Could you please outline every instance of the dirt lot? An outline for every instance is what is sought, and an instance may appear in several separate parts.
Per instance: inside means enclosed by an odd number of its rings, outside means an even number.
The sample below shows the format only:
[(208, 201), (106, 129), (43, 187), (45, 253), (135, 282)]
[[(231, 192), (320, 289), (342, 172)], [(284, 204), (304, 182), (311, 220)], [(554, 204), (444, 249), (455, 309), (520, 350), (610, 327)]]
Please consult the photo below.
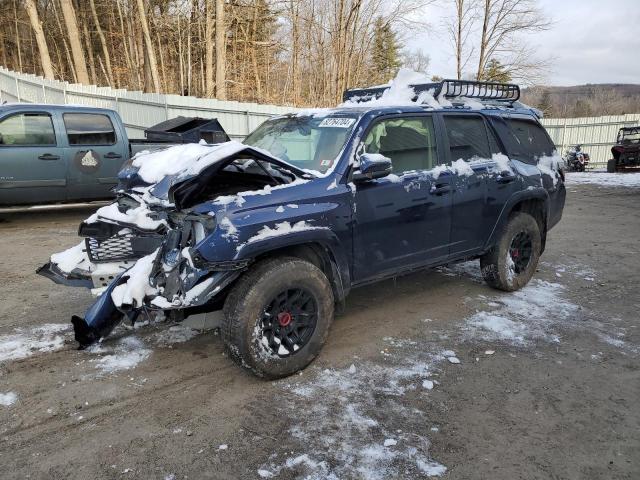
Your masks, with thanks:
[(411, 275), (353, 292), (346, 313), (337, 318), (325, 350), (315, 364), (300, 375), (277, 382), (264, 382), (244, 373), (224, 357), (221, 341), (214, 330), (199, 332), (189, 327), (158, 324), (130, 331), (122, 329), (99, 348), (77, 352), (67, 322), (71, 314), (80, 313), (92, 302), (88, 291), (57, 286), (33, 272), (50, 254), (77, 243), (77, 223), (91, 212), (83, 210), (1, 215), (0, 314), (0, 478), (75, 479), (146, 478), (168, 479), (415, 478), (438, 475), (454, 479), (640, 479), (640, 334), (638, 327), (640, 268), (640, 188), (572, 185), (562, 223), (550, 233), (547, 250), (534, 281), (521, 292), (505, 296), (483, 285), (474, 263)]

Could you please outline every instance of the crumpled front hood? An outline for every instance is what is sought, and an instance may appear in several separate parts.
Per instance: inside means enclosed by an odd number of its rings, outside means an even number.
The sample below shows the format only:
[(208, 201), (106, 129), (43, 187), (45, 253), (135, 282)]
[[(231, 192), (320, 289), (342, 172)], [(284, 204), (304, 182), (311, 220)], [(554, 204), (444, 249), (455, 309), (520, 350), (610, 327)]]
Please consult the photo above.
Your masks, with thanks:
[(308, 173), (274, 156), (269, 152), (259, 148), (246, 145), (236, 141), (231, 141), (212, 145), (204, 144), (190, 144), (173, 146), (163, 150), (154, 152), (141, 152), (134, 157), (131, 163), (118, 174), (119, 184), (116, 190), (126, 192), (138, 187), (151, 187), (148, 191), (153, 196), (163, 201), (170, 201), (170, 194), (178, 185), (191, 182), (203, 174), (208, 178), (237, 158), (255, 158), (285, 168), (300, 177), (308, 176)]

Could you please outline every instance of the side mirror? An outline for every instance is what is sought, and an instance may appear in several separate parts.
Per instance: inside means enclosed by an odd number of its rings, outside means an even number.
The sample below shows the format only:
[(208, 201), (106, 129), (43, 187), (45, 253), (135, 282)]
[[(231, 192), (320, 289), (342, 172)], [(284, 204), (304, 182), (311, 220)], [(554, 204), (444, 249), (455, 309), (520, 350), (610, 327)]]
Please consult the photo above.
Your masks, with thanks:
[(355, 182), (360, 182), (384, 177), (388, 175), (392, 172), (392, 166), (391, 159), (380, 154), (364, 153), (359, 158), (360, 166), (358, 171), (354, 172), (352, 179)]

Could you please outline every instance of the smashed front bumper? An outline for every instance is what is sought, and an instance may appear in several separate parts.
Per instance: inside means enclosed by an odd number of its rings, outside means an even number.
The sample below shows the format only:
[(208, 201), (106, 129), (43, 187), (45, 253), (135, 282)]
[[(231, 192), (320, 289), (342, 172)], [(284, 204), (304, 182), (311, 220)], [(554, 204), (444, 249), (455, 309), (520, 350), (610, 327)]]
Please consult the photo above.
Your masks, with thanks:
[[(193, 247), (215, 226), (211, 224), (212, 216), (182, 215), (179, 224), (167, 229), (164, 235), (143, 232), (139, 236), (123, 225), (107, 226), (91, 225), (91, 229), (81, 226), (80, 233), (88, 237), (84, 241), (61, 254), (53, 255), (51, 261), (39, 268), (36, 272), (59, 284), (89, 288), (99, 296), (85, 313), (84, 317), (73, 316), (71, 320), (74, 327), (75, 336), (81, 347), (85, 347), (107, 336), (125, 318), (134, 323), (140, 313), (183, 311), (200, 308), (209, 308), (230, 283), (234, 281), (248, 265), (248, 261), (235, 261), (212, 264), (204, 261)], [(115, 250), (105, 257), (97, 258), (96, 253), (104, 255), (106, 251), (96, 252), (93, 239), (100, 238), (102, 244), (119, 242), (126, 234), (130, 245), (142, 246), (136, 251), (137, 259), (132, 259), (130, 253), (122, 257), (122, 248)], [(139, 252), (145, 253), (153, 247), (152, 252), (140, 257)]]

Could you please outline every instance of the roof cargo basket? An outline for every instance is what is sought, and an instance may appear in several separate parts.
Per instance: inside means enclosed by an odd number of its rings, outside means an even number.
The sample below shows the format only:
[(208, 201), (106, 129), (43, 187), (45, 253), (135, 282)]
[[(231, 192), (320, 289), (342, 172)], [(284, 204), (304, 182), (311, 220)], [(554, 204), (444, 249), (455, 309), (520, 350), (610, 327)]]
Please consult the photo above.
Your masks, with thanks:
[(196, 117), (188, 117), (178, 116), (178, 117), (159, 123), (145, 130), (145, 137), (151, 141), (179, 143), (197, 143), (201, 140), (205, 140), (209, 144), (226, 142), (230, 139), (217, 119), (207, 119)]
[[(518, 85), (504, 83), (461, 80), (446, 79), (436, 83), (413, 84), (409, 86), (413, 88), (416, 95), (413, 99), (415, 101), (421, 93), (431, 91), (434, 97), (438, 97), (442, 95), (446, 98), (452, 98), (461, 97), (478, 99), (482, 101), (503, 102), (510, 104), (517, 101), (520, 97), (520, 89)], [(362, 102), (380, 98), (384, 92), (388, 90), (391, 86), (382, 86), (378, 87), (346, 90), (343, 95), (343, 101)]]

